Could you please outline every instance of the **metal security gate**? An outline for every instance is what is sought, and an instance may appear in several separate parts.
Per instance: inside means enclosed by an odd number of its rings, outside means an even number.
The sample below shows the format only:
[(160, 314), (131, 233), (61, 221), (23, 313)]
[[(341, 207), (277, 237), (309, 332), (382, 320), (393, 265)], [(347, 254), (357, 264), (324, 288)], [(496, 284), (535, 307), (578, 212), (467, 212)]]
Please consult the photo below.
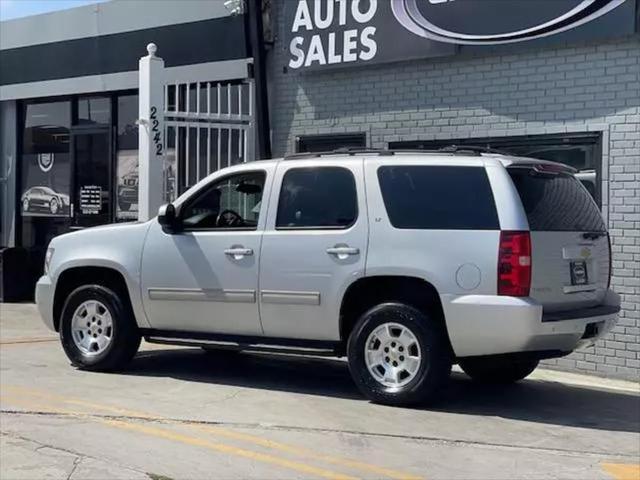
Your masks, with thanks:
[(194, 82), (169, 84), (164, 86), (164, 113), (165, 143), (164, 188), (165, 201), (170, 201), (209, 174), (223, 168), (255, 159), (254, 85), (252, 80), (244, 80), (217, 82)]

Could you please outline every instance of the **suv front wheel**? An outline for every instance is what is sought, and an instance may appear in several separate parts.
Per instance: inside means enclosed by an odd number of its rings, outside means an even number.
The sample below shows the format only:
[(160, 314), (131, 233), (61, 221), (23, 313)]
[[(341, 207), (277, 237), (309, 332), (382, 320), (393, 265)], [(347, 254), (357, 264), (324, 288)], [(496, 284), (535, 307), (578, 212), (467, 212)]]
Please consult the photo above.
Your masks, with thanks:
[(111, 371), (123, 368), (133, 357), (139, 348), (141, 336), (130, 308), (115, 291), (100, 285), (86, 285), (75, 289), (66, 300), (62, 313), (60, 331), (61, 344), (73, 365), (86, 370)]
[(392, 405), (406, 405), (434, 401), (450, 376), (451, 362), (446, 345), (446, 340), (441, 330), (428, 315), (408, 305), (397, 303), (386, 303), (372, 308), (361, 316), (351, 334), (347, 346), (350, 371), (357, 386), (367, 398), (375, 402)]

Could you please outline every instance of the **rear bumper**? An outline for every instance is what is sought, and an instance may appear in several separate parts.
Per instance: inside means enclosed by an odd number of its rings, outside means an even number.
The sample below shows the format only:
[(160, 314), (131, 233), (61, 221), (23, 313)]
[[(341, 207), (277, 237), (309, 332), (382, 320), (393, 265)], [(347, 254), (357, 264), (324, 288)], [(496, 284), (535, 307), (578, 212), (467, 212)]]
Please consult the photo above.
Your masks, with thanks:
[(457, 357), (477, 356), (510, 353), (546, 351), (570, 352), (576, 349), (590, 346), (609, 332), (617, 320), (620, 307), (620, 296), (609, 290), (602, 305), (589, 309), (581, 309), (559, 314), (543, 314), (542, 306), (532, 299), (526, 298), (479, 295), (457, 296), (442, 296), (443, 306), (449, 335), (454, 352)]

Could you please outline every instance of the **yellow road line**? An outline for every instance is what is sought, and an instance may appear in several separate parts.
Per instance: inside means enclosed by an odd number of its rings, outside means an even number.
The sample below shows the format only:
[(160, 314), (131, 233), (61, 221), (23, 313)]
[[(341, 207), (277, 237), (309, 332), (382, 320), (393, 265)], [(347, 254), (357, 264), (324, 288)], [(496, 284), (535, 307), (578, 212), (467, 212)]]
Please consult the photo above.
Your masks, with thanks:
[(97, 410), (102, 410), (133, 417), (138, 417), (151, 420), (165, 420), (161, 417), (153, 416), (147, 413), (102, 404), (98, 404), (56, 394), (47, 392), (43, 392), (26, 387), (13, 386), (9, 385), (5, 385), (2, 387), (6, 390), (13, 391), (18, 394), (23, 394), (35, 396), (47, 399), (56, 399), (61, 402), (93, 408)]
[(203, 447), (213, 450), (280, 466), (308, 474), (316, 475), (324, 478), (340, 480), (353, 480), (356, 478), (348, 475), (334, 472), (306, 464), (270, 455), (198, 438), (153, 427), (114, 420), (106, 420), (105, 423), (163, 438), (195, 446)]
[[(199, 424), (190, 424), (189, 427), (205, 431), (211, 434), (247, 442), (267, 448), (336, 465), (345, 466), (355, 470), (373, 473), (391, 478), (395, 480), (421, 480), (422, 477), (350, 459), (317, 453), (307, 449), (274, 441), (258, 436), (217, 427)], [(12, 391), (41, 397), (47, 399), (57, 399), (62, 402), (130, 416), (159, 421), (166, 422), (166, 418), (155, 416), (148, 413), (131, 410), (105, 405), (38, 391), (27, 387), (5, 386), (4, 388)]]
[(640, 480), (640, 464), (624, 464), (602, 463), (601, 465), (604, 470), (616, 480)]
[(268, 448), (285, 452), (296, 455), (310, 458), (328, 463), (349, 467), (358, 470), (368, 471), (379, 475), (383, 475), (398, 480), (421, 480), (422, 477), (396, 471), (386, 468), (345, 458), (331, 456), (323, 454), (319, 454), (307, 449), (286, 444), (260, 437), (244, 433), (224, 429), (216, 426), (200, 425), (189, 425), (191, 427), (217, 435), (225, 437), (248, 442)]
[[(274, 465), (306, 474), (314, 475), (332, 480), (357, 480), (356, 477), (275, 456), (203, 439), (152, 426), (142, 425), (127, 421), (105, 419), (64, 409), (52, 409), (37, 402), (32, 402), (19, 397), (17, 404), (36, 406), (49, 413), (63, 414), (91, 420), (113, 427), (145, 434), (151, 436), (189, 445), (199, 447)], [(16, 398), (12, 394), (8, 396)]]

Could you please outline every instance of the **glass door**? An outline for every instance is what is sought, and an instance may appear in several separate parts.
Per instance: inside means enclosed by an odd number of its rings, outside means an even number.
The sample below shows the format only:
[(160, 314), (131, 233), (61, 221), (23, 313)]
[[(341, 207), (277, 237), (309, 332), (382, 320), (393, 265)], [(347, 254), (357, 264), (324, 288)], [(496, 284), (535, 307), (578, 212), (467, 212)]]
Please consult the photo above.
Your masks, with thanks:
[(109, 129), (75, 131), (72, 136), (74, 160), (72, 214), (72, 228), (76, 229), (109, 223), (112, 221), (111, 148), (111, 138)]

